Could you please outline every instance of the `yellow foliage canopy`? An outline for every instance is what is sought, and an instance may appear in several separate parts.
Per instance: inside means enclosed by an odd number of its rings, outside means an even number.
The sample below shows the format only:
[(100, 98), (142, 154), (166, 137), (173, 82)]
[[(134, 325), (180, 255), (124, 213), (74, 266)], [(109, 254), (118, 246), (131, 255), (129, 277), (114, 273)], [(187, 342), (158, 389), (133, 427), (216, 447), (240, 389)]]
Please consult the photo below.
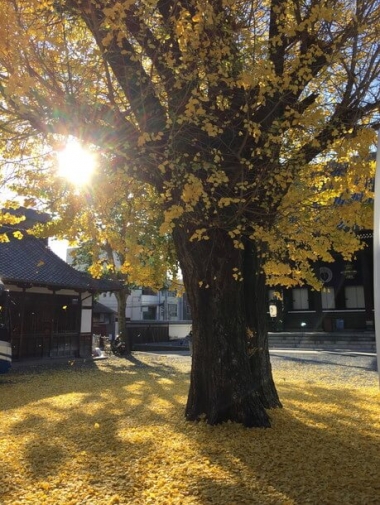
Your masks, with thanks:
[[(154, 187), (163, 216), (162, 233), (184, 225), (191, 240), (208, 238), (207, 229), (225, 229), (238, 248), (244, 248), (244, 242), (252, 239), (270, 262), (265, 269), (274, 282), (290, 279), (292, 283), (309, 279), (308, 268), (316, 259), (330, 260), (334, 251), (347, 256), (361, 245), (354, 232), (370, 226), (372, 189), (369, 183), (375, 169), (369, 155), (375, 138), (372, 126), (379, 116), (379, 44), (380, 8), (377, 1), (321, 0), (316, 2), (288, 0), (189, 1), (184, 2), (153, 0), (138, 2), (127, 0), (105, 2), (97, 0), (37, 1), (1, 0), (0, 17), (5, 20), (0, 29), (0, 79), (2, 135), (8, 146), (4, 158), (33, 156), (38, 145), (24, 140), (32, 132), (38, 131), (51, 146), (58, 136), (71, 134), (95, 145), (112, 161), (101, 184), (119, 168), (116, 185), (126, 189), (131, 179)], [(42, 188), (41, 173), (34, 172), (29, 187)], [(107, 187), (96, 195), (100, 202), (109, 196)], [(89, 212), (85, 224), (89, 229), (95, 221)], [(13, 139), (22, 139), (18, 146)]]

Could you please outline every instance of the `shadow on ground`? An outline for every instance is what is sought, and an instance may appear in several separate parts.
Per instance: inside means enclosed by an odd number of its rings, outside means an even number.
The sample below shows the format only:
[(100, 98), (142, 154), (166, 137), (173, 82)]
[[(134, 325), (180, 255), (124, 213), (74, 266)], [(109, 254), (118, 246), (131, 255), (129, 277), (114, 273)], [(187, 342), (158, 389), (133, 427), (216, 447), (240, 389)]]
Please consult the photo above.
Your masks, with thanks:
[(379, 396), (373, 391), (335, 387), (319, 384), (285, 381), (277, 386), (285, 408), (271, 411), (272, 429), (247, 429), (232, 423), (211, 427), (202, 422), (189, 424), (183, 417), (189, 380), (187, 374), (166, 363), (148, 363), (134, 357), (124, 360), (109, 360), (86, 367), (67, 366), (57, 370), (9, 374), (9, 381), (1, 384), (2, 430), (10, 445), (3, 455), (0, 489), (5, 490), (4, 504), (28, 498), (28, 503), (41, 503), (41, 491), (47, 496), (48, 503), (83, 503), (88, 500), (97, 505), (109, 503), (112, 497), (118, 496), (118, 503), (132, 504), (167, 503), (234, 505), (336, 504), (357, 505), (377, 504), (380, 491), (378, 472), (380, 465), (379, 436)]

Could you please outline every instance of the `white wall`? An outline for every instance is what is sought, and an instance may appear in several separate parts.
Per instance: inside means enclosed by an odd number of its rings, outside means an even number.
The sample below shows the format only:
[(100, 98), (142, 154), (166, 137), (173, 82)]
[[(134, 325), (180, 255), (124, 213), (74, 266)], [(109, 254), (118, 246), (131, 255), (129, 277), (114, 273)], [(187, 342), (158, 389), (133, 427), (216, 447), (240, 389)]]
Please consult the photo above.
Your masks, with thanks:
[(169, 323), (169, 337), (172, 339), (180, 338), (178, 339), (184, 338), (187, 336), (190, 331), (192, 326), (190, 322), (190, 324), (181, 324)]
[(80, 328), (81, 333), (90, 333), (92, 329), (92, 311), (93, 297), (90, 293), (86, 292), (87, 293), (82, 293), (81, 298), (82, 302), (81, 325), (81, 330)]

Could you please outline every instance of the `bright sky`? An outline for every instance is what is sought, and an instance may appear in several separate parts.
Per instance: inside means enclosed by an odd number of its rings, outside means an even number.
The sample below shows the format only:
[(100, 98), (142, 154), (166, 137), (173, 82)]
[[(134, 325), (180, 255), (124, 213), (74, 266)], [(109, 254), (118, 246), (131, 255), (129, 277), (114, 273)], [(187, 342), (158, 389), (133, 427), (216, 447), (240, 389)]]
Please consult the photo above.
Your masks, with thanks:
[[(70, 138), (67, 143), (65, 149), (57, 154), (59, 166), (59, 176), (64, 177), (76, 186), (80, 186), (86, 184), (93, 174), (96, 164), (95, 155), (84, 148), (81, 145), (76, 139)], [(63, 240), (49, 239), (49, 245), (52, 251), (65, 261), (67, 260), (67, 255), (68, 241)]]
[(60, 176), (65, 178), (76, 186), (82, 186), (89, 182), (95, 169), (96, 163), (95, 155), (83, 147), (76, 139), (70, 138), (68, 140), (65, 148), (57, 154), (59, 168), (58, 172)]
[(68, 244), (68, 241), (64, 240), (49, 239), (49, 246), (54, 253), (61, 258), (66, 261), (66, 256)]

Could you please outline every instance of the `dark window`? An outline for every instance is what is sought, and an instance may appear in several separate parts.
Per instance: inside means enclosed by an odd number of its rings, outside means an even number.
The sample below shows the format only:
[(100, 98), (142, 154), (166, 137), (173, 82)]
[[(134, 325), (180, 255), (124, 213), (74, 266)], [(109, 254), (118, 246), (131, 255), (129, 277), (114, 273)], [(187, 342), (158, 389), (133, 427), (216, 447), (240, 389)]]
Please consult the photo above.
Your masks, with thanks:
[(177, 304), (168, 304), (168, 313), (169, 319), (174, 318), (176, 318), (178, 315)]
[(309, 300), (308, 289), (306, 288), (293, 288), (292, 290), (293, 302), (293, 310), (308, 310), (309, 308)]
[(142, 288), (142, 295), (153, 295), (153, 296), (157, 294), (157, 292), (150, 288)]
[(156, 318), (156, 306), (151, 306), (147, 307), (143, 307), (143, 320), (155, 320)]

